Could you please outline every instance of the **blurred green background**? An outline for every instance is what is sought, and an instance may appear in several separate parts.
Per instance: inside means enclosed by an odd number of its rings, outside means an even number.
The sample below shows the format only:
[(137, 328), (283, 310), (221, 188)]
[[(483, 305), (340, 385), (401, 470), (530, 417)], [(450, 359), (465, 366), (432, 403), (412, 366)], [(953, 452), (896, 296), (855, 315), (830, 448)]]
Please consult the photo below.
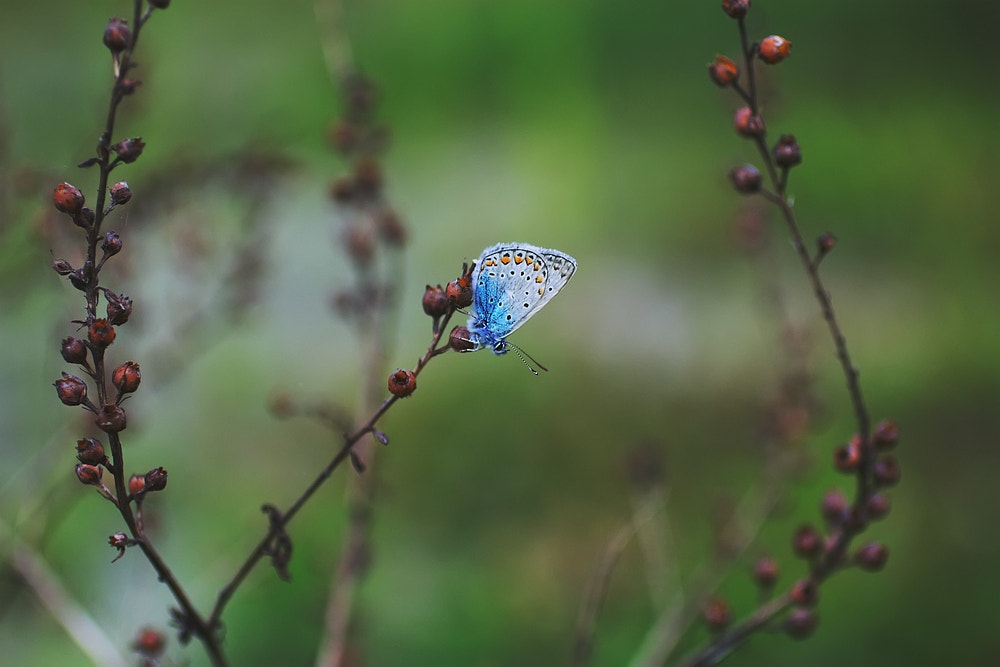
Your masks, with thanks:
[[(788, 584), (804, 572), (790, 554), (789, 531), (801, 521), (817, 521), (819, 497), (831, 487), (852, 488), (828, 466), (830, 451), (853, 433), (850, 405), (820, 314), (778, 220), (770, 221), (777, 263), (763, 268), (735, 245), (734, 222), (748, 206), (725, 182), (728, 167), (756, 156), (730, 129), (736, 97), (711, 85), (704, 68), (716, 53), (737, 54), (737, 31), (715, 2), (381, 2), (344, 5), (344, 24), (355, 60), (383, 91), (379, 113), (394, 137), (385, 161), (389, 197), (409, 225), (409, 243), (395, 262), (402, 301), (390, 365), (410, 368), (429, 342), (430, 326), (419, 305), (425, 284), (449, 281), (461, 265), (498, 241), (522, 240), (573, 254), (581, 267), (570, 287), (512, 338), (552, 370), (536, 379), (512, 356), (446, 354), (427, 369), (414, 396), (394, 407), (381, 425), (393, 441), (381, 454), (374, 562), (359, 603), (367, 665), (547, 665), (567, 662), (583, 594), (604, 545), (635, 511), (624, 462), (637, 442), (651, 443), (664, 458), (669, 499), (650, 522), (672, 537), (669, 563), (684, 579), (712, 557), (712, 525), (719, 506), (740, 498), (761, 479), (760, 406), (775, 393), (782, 329), (764, 295), (769, 284), (780, 283), (790, 322), (805, 334), (820, 412), (804, 444), (816, 462), (788, 484), (788, 493), (747, 554), (774, 553)], [(748, 19), (754, 38), (779, 33), (793, 42), (792, 59), (763, 75), (769, 133), (795, 133), (805, 155), (790, 184), (805, 236), (832, 231), (840, 242), (822, 266), (874, 417), (898, 420), (903, 481), (892, 493), (893, 512), (864, 536), (890, 545), (890, 563), (880, 575), (846, 571), (822, 587), (817, 633), (805, 643), (762, 634), (729, 660), (742, 665), (987, 664), (1000, 649), (993, 627), (1000, 533), (996, 522), (1000, 369), (997, 298), (1000, 211), (995, 38), (987, 30), (1000, 11), (979, 1), (935, 5), (759, 1)], [(328, 308), (329, 294), (351, 283), (326, 185), (346, 168), (324, 139), (340, 103), (324, 64), (323, 45), (340, 44), (318, 24), (312, 3), (175, 2), (146, 25), (139, 50), (141, 89), (122, 106), (117, 136), (142, 136), (148, 146), (141, 160), (114, 173), (130, 182), (136, 197), (108, 223), (124, 235), (125, 249), (103, 281), (135, 298), (135, 315), (110, 352), (143, 365), (143, 387), (128, 404), (127, 459), (139, 472), (162, 464), (170, 473), (169, 487), (147, 508), (161, 550), (204, 610), (261, 533), (261, 503), (287, 506), (337, 448), (336, 437), (308, 420), (278, 421), (266, 409), (275, 392), (355, 406), (361, 379), (357, 335)], [(0, 641), (7, 664), (90, 664), (13, 568), (15, 535), (124, 653), (140, 626), (165, 627), (171, 599), (136, 552), (112, 566), (105, 536), (122, 529), (114, 511), (72, 477), (75, 440), (89, 433), (84, 416), (58, 403), (50, 384), (65, 369), (57, 348), (83, 314), (80, 295), (50, 270), (51, 254), (76, 260), (80, 241), (49, 209), (52, 186), (69, 179), (91, 196), (97, 175), (73, 166), (92, 152), (106, 109), (111, 61), (100, 41), (107, 17), (131, 13), (126, 1), (5, 0), (0, 23), (0, 332), (0, 518), (4, 577), (0, 581)], [(290, 586), (261, 565), (235, 597), (225, 617), (232, 664), (312, 664), (320, 641), (325, 603), (342, 536), (346, 470), (340, 470), (290, 527), (295, 546)], [(631, 544), (614, 570), (598, 621), (593, 665), (628, 665), (656, 618), (639, 547)], [(738, 617), (755, 602), (745, 557), (721, 584)], [(176, 663), (206, 664), (200, 646), (180, 647), (172, 636), (167, 653)], [(707, 636), (695, 626), (681, 644), (690, 649)], [(250, 249), (258, 264), (234, 265)]]

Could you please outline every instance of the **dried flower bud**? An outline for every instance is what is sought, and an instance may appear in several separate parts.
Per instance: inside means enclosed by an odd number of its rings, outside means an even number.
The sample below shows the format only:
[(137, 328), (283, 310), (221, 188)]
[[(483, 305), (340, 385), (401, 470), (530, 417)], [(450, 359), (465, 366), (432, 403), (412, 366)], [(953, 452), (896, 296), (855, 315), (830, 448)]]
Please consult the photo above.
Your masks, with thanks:
[(890, 500), (888, 496), (882, 493), (876, 492), (868, 500), (866, 507), (868, 517), (875, 520), (883, 518), (888, 514), (891, 508)]
[(739, 73), (739, 69), (735, 62), (725, 56), (720, 55), (716, 55), (714, 60), (708, 66), (709, 74), (712, 81), (720, 87), (727, 87), (737, 80)]
[[(162, 654), (165, 648), (166, 639), (163, 633), (151, 628), (144, 628), (140, 632), (132, 644), (133, 649), (138, 653), (147, 658), (157, 658)], [(151, 6), (157, 6), (158, 2), (163, 4), (164, 9), (170, 0), (150, 0)]]
[(381, 239), (391, 246), (400, 247), (405, 243), (407, 235), (406, 228), (400, 216), (392, 209), (388, 207), (381, 208), (376, 217), (376, 223), (379, 233)]
[(770, 590), (776, 583), (780, 573), (780, 569), (777, 562), (773, 557), (767, 556), (762, 556), (755, 562), (753, 570), (753, 576), (758, 586), (765, 590)]
[(94, 438), (84, 438), (78, 440), (76, 446), (78, 460), (82, 463), (94, 466), (100, 465), (105, 463), (107, 459), (102, 443)]
[(831, 525), (841, 525), (844, 521), (849, 511), (850, 504), (845, 494), (838, 489), (834, 489), (825, 494), (822, 500), (821, 507), (821, 512), (825, 520)]
[(77, 289), (84, 292), (88, 286), (88, 281), (86, 275), (86, 273), (82, 267), (71, 272), (68, 276), (71, 284)]
[(732, 18), (743, 18), (748, 12), (750, 5), (750, 0), (723, 0), (722, 5), (723, 11)]
[(103, 41), (105, 45), (112, 53), (116, 54), (127, 48), (131, 39), (131, 33), (126, 20), (119, 18), (112, 18), (109, 22), (104, 32)]
[(383, 180), (381, 167), (375, 158), (365, 157), (358, 160), (354, 166), (354, 180), (357, 187), (360, 192), (365, 195), (374, 195), (381, 189)]
[(124, 163), (133, 163), (141, 154), (145, 145), (140, 137), (125, 139), (113, 145), (112, 150), (118, 155), (117, 160)]
[(158, 467), (146, 473), (145, 478), (145, 484), (146, 490), (150, 492), (163, 490), (167, 483), (167, 479), (168, 475), (166, 470), (162, 467)]
[(762, 176), (758, 169), (751, 165), (747, 164), (735, 167), (730, 172), (730, 179), (735, 189), (742, 194), (752, 194), (760, 191), (762, 184)]
[(108, 321), (114, 325), (121, 325), (127, 322), (132, 312), (132, 302), (131, 298), (124, 294), (116, 294), (110, 291), (106, 291), (107, 306), (106, 310)]
[(449, 347), (458, 352), (468, 352), (475, 349), (475, 345), (471, 339), (469, 330), (463, 326), (456, 326), (451, 331), (449, 337)]
[(72, 273), (74, 270), (71, 264), (66, 259), (55, 259), (53, 262), (52, 267), (55, 272), (61, 276), (66, 276)]
[(88, 338), (91, 344), (99, 348), (105, 348), (109, 346), (114, 342), (116, 335), (114, 327), (108, 320), (102, 319), (96, 319), (88, 328)]
[(887, 547), (879, 542), (872, 542), (861, 547), (854, 555), (854, 559), (859, 568), (866, 571), (873, 572), (881, 570), (886, 565), (889, 554)]
[(121, 532), (119, 532), (109, 536), (109, 545), (116, 549), (118, 551), (118, 555), (111, 561), (114, 562), (118, 560), (124, 556), (126, 548), (129, 544), (129, 540), (126, 534)]
[(120, 395), (134, 392), (138, 389), (141, 379), (140, 365), (132, 361), (127, 361), (114, 370), (112, 374), (112, 381), (114, 385), (119, 391)]
[(71, 215), (75, 215), (80, 212), (83, 207), (85, 200), (84, 196), (78, 188), (68, 183), (64, 182), (55, 187), (53, 197), (53, 202), (56, 209), (63, 213)]
[(369, 263), (375, 253), (376, 243), (373, 229), (369, 224), (359, 223), (346, 225), (343, 233), (346, 250), (349, 257), (359, 265), (365, 265)]
[(132, 192), (126, 181), (120, 181), (111, 186), (110, 191), (111, 202), (116, 205), (122, 205), (127, 203), (132, 197)]
[(747, 106), (739, 108), (735, 113), (733, 122), (735, 130), (740, 135), (746, 137), (754, 137), (763, 135), (766, 131), (764, 120), (759, 114), (755, 114), (751, 108)]
[(87, 348), (85, 343), (80, 339), (73, 337), (68, 337), (62, 340), (61, 349), (61, 354), (64, 360), (68, 363), (81, 365), (87, 363)]
[(416, 381), (415, 374), (411, 371), (402, 369), (398, 369), (390, 375), (388, 382), (388, 389), (393, 395), (401, 398), (409, 396), (416, 390)]
[(96, 218), (96, 215), (93, 209), (85, 207), (72, 217), (74, 224), (84, 229), (88, 229), (93, 226)]
[(890, 455), (881, 457), (875, 462), (873, 471), (875, 483), (882, 487), (893, 486), (899, 482), (901, 475), (901, 470), (897, 457)]
[(104, 405), (95, 417), (95, 425), (100, 429), (108, 433), (119, 432), (126, 428), (126, 416), (124, 411), (118, 405)]
[(886, 420), (879, 423), (875, 428), (872, 439), (876, 448), (882, 451), (892, 449), (898, 443), (899, 435), (899, 430), (897, 425), (894, 421)]
[(857, 470), (861, 460), (861, 451), (860, 442), (856, 439), (852, 439), (851, 441), (840, 446), (835, 449), (833, 458), (835, 468), (841, 472), (848, 473), (852, 473)]
[(75, 466), (75, 471), (79, 481), (86, 485), (100, 485), (103, 473), (103, 469), (98, 466), (80, 463)]
[(816, 614), (812, 609), (799, 607), (792, 610), (785, 619), (785, 630), (788, 635), (796, 639), (803, 639), (812, 634), (818, 623), (818, 618)]
[(828, 253), (835, 247), (837, 240), (835, 236), (832, 233), (826, 232), (817, 237), (817, 248), (820, 256), (826, 255)]
[(444, 315), (448, 312), (449, 306), (449, 301), (443, 288), (438, 284), (435, 288), (427, 284), (422, 302), (424, 312), (429, 316), (437, 318)]
[(73, 406), (80, 405), (86, 399), (87, 393), (87, 386), (85, 382), (78, 377), (62, 372), (62, 378), (55, 381), (54, 385), (57, 390), (57, 394), (60, 400), (66, 405)]
[(118, 233), (111, 231), (105, 232), (105, 237), (101, 247), (103, 253), (107, 258), (115, 255), (122, 249), (123, 243)]
[(707, 604), (703, 610), (703, 619), (711, 632), (720, 632), (726, 629), (730, 625), (732, 618), (730, 606), (726, 601), (720, 598), (714, 598)]
[(445, 289), (446, 295), (450, 302), (457, 308), (464, 308), (470, 306), (473, 301), (473, 296), (471, 278), (475, 266), (474, 262), (471, 266), (463, 264), (462, 273), (459, 278), (448, 283)]
[(133, 496), (137, 496), (144, 492), (146, 487), (145, 476), (136, 474), (132, 474), (128, 481), (128, 485), (129, 493)]
[(759, 50), (759, 58), (768, 64), (777, 64), (789, 56), (791, 46), (791, 42), (777, 35), (771, 35), (762, 40)]
[(801, 606), (815, 606), (818, 601), (819, 593), (819, 588), (816, 582), (810, 578), (806, 578), (798, 581), (794, 584), (790, 592), (791, 599), (797, 604)]
[(795, 532), (793, 536), (793, 550), (796, 555), (803, 558), (812, 558), (820, 554), (824, 547), (822, 536), (813, 526), (806, 524), (799, 527)]
[(773, 154), (776, 164), (782, 167), (787, 168), (800, 164), (802, 160), (802, 156), (801, 149), (794, 136), (790, 134), (785, 134), (780, 137), (773, 150)]

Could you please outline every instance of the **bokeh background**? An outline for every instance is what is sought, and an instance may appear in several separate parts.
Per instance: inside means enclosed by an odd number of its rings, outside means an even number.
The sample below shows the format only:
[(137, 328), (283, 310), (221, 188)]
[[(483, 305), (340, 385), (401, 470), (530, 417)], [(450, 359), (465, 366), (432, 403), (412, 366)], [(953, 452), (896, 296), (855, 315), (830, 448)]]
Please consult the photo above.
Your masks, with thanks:
[[(414, 396), (395, 407), (381, 424), (392, 442), (381, 454), (373, 569), (362, 590), (363, 654), (370, 665), (550, 665), (568, 661), (579, 607), (603, 547), (636, 511), (625, 463), (636, 442), (651, 446), (665, 462), (665, 500), (651, 519), (680, 582), (713, 558), (713, 526), (720, 512), (764, 482), (759, 417), (777, 382), (788, 323), (805, 337), (818, 410), (803, 445), (815, 461), (789, 480), (776, 513), (720, 586), (738, 614), (752, 608), (755, 592), (747, 574), (749, 557), (765, 551), (781, 559), (786, 584), (803, 572), (788, 546), (793, 526), (817, 519), (820, 495), (850, 482), (829, 468), (830, 451), (853, 432), (850, 406), (827, 333), (778, 220), (770, 220), (774, 261), (746, 256), (734, 230), (748, 206), (726, 184), (727, 169), (755, 155), (730, 129), (735, 97), (709, 83), (704, 67), (717, 52), (736, 56), (738, 33), (717, 2), (478, 2), (344, 2), (342, 24), (356, 62), (381, 87), (380, 115), (394, 138), (385, 162), (389, 196), (409, 226), (407, 249), (391, 258), (401, 296), (389, 367), (410, 367), (429, 342), (430, 326), (419, 305), (425, 284), (448, 281), (486, 246), (515, 239), (561, 249), (580, 261), (573, 283), (513, 339), (552, 370), (536, 379), (512, 356), (446, 354), (427, 369)], [(796, 134), (806, 156), (790, 187), (807, 238), (831, 230), (840, 242), (823, 267), (874, 417), (899, 421), (903, 475), (890, 516), (867, 534), (891, 547), (890, 565), (878, 575), (847, 571), (822, 588), (818, 631), (806, 642), (762, 634), (729, 660), (744, 665), (987, 664), (1000, 648), (995, 629), (998, 436), (998, 154), (995, 7), (969, 1), (937, 5), (759, 0), (748, 19), (753, 37), (778, 33), (793, 41), (792, 59), (764, 74), (769, 131)], [(346, 169), (325, 139), (341, 103), (324, 62), (324, 47), (343, 46), (307, 2), (175, 2), (147, 25), (139, 49), (141, 90), (122, 105), (118, 136), (142, 136), (148, 146), (140, 161), (117, 172), (137, 194), (108, 224), (123, 234), (126, 248), (105, 283), (135, 298), (135, 315), (110, 352), (143, 365), (143, 387), (128, 404), (127, 458), (138, 472), (161, 464), (170, 471), (170, 485), (148, 508), (161, 550), (204, 609), (264, 528), (260, 504), (287, 506), (338, 446), (336, 437), (310, 420), (277, 421), (266, 408), (275, 393), (353, 407), (362, 382), (357, 335), (329, 308), (330, 294), (351, 284), (327, 183)], [(90, 664), (19, 575), (15, 555), (27, 548), (122, 652), (141, 626), (165, 627), (171, 599), (136, 553), (111, 566), (106, 536), (122, 528), (114, 512), (73, 478), (74, 442), (88, 431), (82, 416), (58, 403), (50, 384), (65, 367), (57, 347), (83, 313), (80, 296), (50, 270), (51, 253), (75, 259), (79, 242), (49, 210), (52, 186), (69, 179), (91, 196), (97, 175), (74, 167), (91, 153), (103, 123), (111, 64), (100, 38), (109, 16), (130, 14), (126, 1), (6, 0), (0, 12), (0, 458), (0, 644), (7, 664)], [(288, 585), (262, 565), (238, 593), (225, 617), (232, 664), (312, 664), (342, 535), (346, 470), (340, 470), (291, 527), (296, 549)], [(625, 665), (635, 658), (657, 615), (640, 547), (632, 543), (612, 573), (597, 627), (593, 665)], [(180, 647), (172, 636), (167, 653), (176, 664), (206, 664), (200, 646)], [(767, 294), (779, 284), (788, 321), (781, 323)], [(705, 630), (693, 626), (681, 649), (705, 640)]]

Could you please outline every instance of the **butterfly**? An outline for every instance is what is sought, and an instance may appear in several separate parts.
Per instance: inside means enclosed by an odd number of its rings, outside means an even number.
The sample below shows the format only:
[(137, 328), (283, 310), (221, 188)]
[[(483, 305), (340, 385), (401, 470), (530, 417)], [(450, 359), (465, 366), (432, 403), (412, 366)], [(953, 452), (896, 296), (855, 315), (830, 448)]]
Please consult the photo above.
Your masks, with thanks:
[(505, 354), (510, 346), (520, 357), (520, 349), (506, 341), (506, 337), (519, 328), (563, 289), (575, 273), (577, 266), (576, 260), (565, 253), (524, 243), (500, 243), (484, 250), (476, 264), (472, 274), (473, 303), (467, 326), (472, 347), (469, 351), (490, 348), (497, 355)]

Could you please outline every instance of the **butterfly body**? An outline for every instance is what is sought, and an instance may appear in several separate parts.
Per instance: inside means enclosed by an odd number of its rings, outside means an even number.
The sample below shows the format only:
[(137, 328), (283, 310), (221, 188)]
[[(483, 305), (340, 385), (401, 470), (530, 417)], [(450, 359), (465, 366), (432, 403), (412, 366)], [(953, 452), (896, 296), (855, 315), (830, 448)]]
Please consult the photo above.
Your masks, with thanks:
[(522, 243), (500, 243), (483, 251), (472, 274), (473, 303), (467, 326), (470, 342), (474, 345), (471, 351), (489, 348), (498, 356), (507, 352), (506, 338), (535, 314), (565, 286), (576, 271), (577, 263), (572, 257), (559, 251)]

